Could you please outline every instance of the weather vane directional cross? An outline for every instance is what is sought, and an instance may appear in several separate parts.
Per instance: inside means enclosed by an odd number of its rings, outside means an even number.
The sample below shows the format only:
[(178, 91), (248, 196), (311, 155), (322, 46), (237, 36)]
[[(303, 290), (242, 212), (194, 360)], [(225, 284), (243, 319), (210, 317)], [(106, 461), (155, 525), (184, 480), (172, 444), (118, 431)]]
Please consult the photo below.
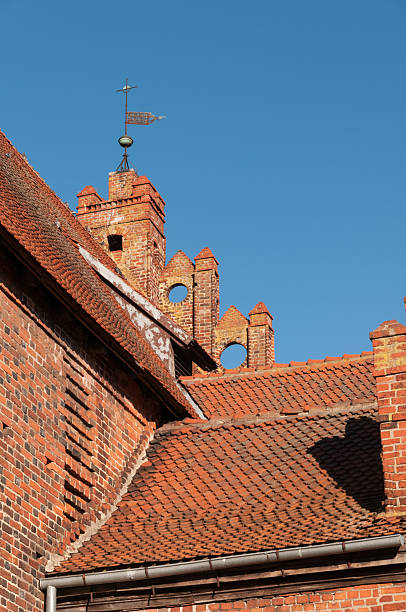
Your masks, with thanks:
[(134, 142), (131, 136), (127, 135), (127, 127), (129, 124), (138, 125), (148, 125), (154, 122), (154, 121), (163, 119), (166, 116), (156, 116), (149, 112), (128, 112), (128, 92), (138, 86), (128, 86), (128, 78), (126, 78), (126, 82), (123, 88), (115, 91), (125, 94), (125, 134), (118, 139), (119, 144), (124, 148), (123, 158), (116, 171), (124, 171), (129, 170), (128, 157), (127, 150)]

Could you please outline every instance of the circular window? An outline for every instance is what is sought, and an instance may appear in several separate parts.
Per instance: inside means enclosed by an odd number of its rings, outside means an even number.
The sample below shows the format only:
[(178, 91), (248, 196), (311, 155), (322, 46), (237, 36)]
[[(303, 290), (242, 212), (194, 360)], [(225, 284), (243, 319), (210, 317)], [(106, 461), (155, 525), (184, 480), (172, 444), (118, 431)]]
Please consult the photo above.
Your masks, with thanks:
[(220, 357), (221, 363), (225, 369), (233, 369), (238, 367), (245, 361), (247, 353), (246, 349), (243, 345), (239, 344), (232, 344), (223, 350)]
[(187, 297), (188, 291), (188, 290), (186, 286), (182, 284), (177, 284), (172, 286), (170, 290), (168, 295), (169, 299), (172, 303), (177, 303), (181, 302)]

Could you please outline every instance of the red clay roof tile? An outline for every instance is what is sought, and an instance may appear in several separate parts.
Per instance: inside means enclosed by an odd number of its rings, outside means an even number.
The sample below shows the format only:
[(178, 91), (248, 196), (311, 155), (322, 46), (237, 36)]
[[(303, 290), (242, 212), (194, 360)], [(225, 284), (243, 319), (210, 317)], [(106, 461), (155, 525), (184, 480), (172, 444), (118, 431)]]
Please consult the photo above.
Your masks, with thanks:
[(148, 461), (142, 465), (114, 514), (74, 555), (59, 566), (57, 573), (87, 571), (133, 564), (166, 562), (287, 547), (374, 536), (397, 532), (401, 518), (382, 517), (383, 484), (379, 432), (374, 405), (356, 407), (300, 417), (255, 417), (233, 420), (171, 424), (159, 430), (148, 451)]
[(183, 377), (182, 382), (208, 418), (219, 417), (239, 417), (249, 414), (277, 413), (284, 414), (295, 412), (299, 413), (320, 408), (329, 408), (345, 404), (374, 401), (375, 395), (375, 384), (373, 376), (373, 354), (367, 353), (364, 355), (346, 356), (340, 360), (304, 363), (296, 362), (290, 366), (276, 367), (261, 371), (250, 371), (246, 369), (214, 375)]

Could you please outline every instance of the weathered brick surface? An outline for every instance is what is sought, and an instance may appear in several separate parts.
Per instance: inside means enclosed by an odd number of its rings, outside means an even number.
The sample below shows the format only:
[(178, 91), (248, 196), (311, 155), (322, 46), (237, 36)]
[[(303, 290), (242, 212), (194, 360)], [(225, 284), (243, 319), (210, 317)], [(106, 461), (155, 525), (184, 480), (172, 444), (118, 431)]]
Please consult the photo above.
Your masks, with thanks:
[[(183, 251), (178, 251), (170, 260), (162, 272), (160, 280), (160, 306), (163, 312), (176, 321), (189, 335), (193, 336), (194, 330), (194, 272), (195, 266)], [(179, 302), (175, 302), (171, 301), (169, 296), (171, 289), (180, 285), (186, 286), (188, 292), (186, 298)]]
[[(274, 338), (271, 316), (263, 303), (259, 303), (250, 313), (249, 322), (242, 314), (232, 322), (227, 313), (219, 323), (219, 281), (218, 262), (208, 247), (203, 248), (192, 262), (183, 251), (178, 251), (165, 267), (164, 201), (146, 177), (138, 177), (133, 169), (125, 172), (112, 172), (109, 176), (109, 200), (103, 201), (92, 186), (85, 187), (78, 195), (77, 218), (109, 253), (128, 281), (143, 293), (166, 314), (170, 316), (202, 346), (219, 364), (222, 351), (232, 344), (239, 343), (247, 349), (247, 359), (244, 365), (254, 368), (268, 367), (274, 363)], [(185, 285), (188, 295), (180, 302), (174, 303), (169, 297), (171, 289), (179, 285)], [(108, 236), (122, 235), (122, 249), (109, 251)]]
[(218, 262), (208, 248), (204, 248), (195, 258), (195, 280), (194, 303), (194, 337), (209, 354), (215, 356), (215, 331), (219, 318), (219, 289)]
[[(224, 349), (233, 344), (239, 344), (247, 348), (248, 344), (248, 330), (249, 322), (235, 306), (230, 306), (221, 319), (215, 331), (215, 359), (220, 360), (221, 354)], [(245, 366), (247, 365), (247, 359), (240, 365)]]
[(94, 188), (88, 187), (78, 194), (77, 218), (90, 232), (93, 237), (108, 251), (108, 235), (122, 235), (123, 249), (109, 252), (128, 280), (144, 293), (156, 305), (159, 301), (159, 281), (165, 263), (164, 202), (154, 187), (146, 177), (137, 175), (133, 169), (125, 172), (114, 172), (109, 174), (109, 199), (104, 201), (95, 193)]
[(248, 331), (248, 343), (247, 347), (248, 351), (248, 366), (255, 369), (273, 366), (275, 359), (274, 336), (272, 325), (273, 318), (264, 304), (260, 302), (249, 312), (250, 321)]
[(152, 427), (151, 421), (157, 418), (159, 408), (150, 396), (122, 366), (116, 367), (110, 356), (87, 331), (6, 252), (0, 252), (0, 468), (1, 486), (0, 509), (0, 609), (15, 612), (43, 610), (42, 595), (38, 588), (38, 579), (43, 577), (46, 560), (55, 553), (62, 554), (68, 545), (107, 511), (116, 499)]
[(250, 599), (183, 606), (174, 608), (145, 609), (145, 612), (182, 612), (220, 612), (230, 610), (241, 612), (247, 611), (252, 612), (348, 612), (352, 611), (363, 612), (381, 612), (402, 611), (406, 610), (406, 584), (389, 584), (364, 585), (347, 588), (273, 596), (259, 599)]
[(374, 363), (374, 371), (379, 412), (381, 423), (382, 458), (385, 481), (386, 507), (389, 512), (406, 512), (406, 327), (395, 321), (386, 321), (370, 334), (373, 345)]

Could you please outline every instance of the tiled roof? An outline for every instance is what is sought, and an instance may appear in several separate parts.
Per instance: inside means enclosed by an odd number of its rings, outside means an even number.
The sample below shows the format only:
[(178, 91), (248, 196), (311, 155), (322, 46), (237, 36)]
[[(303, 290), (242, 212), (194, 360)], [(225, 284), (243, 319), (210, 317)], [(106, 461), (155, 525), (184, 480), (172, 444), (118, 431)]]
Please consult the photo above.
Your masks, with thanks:
[(267, 413), (293, 414), (316, 409), (336, 407), (340, 405), (373, 401), (375, 397), (375, 385), (373, 375), (373, 361), (372, 352), (356, 356), (350, 356), (334, 360), (328, 359), (318, 361), (312, 360), (306, 363), (293, 362), (291, 366), (281, 365), (260, 372), (247, 369), (183, 377), (182, 382), (208, 418), (253, 415)]
[(57, 568), (58, 573), (87, 571), (128, 565), (177, 561), (208, 556), (216, 556), (396, 533), (401, 519), (380, 516), (383, 493), (379, 427), (375, 420), (376, 406), (361, 406), (299, 417), (258, 417), (225, 421), (192, 421), (166, 426), (159, 430), (147, 453), (147, 462), (142, 465), (117, 509), (106, 523), (76, 553)]
[(20, 244), (54, 280), (68, 294), (80, 305), (84, 312), (89, 316), (118, 343), (145, 373), (145, 375), (158, 383), (169, 401), (193, 414), (195, 414), (163, 364), (131, 322), (128, 316), (115, 300), (110, 290), (100, 279), (79, 253), (77, 244), (81, 245), (110, 269), (115, 269), (115, 264), (74, 217), (71, 212), (45, 183), (0, 131), (0, 226)]

